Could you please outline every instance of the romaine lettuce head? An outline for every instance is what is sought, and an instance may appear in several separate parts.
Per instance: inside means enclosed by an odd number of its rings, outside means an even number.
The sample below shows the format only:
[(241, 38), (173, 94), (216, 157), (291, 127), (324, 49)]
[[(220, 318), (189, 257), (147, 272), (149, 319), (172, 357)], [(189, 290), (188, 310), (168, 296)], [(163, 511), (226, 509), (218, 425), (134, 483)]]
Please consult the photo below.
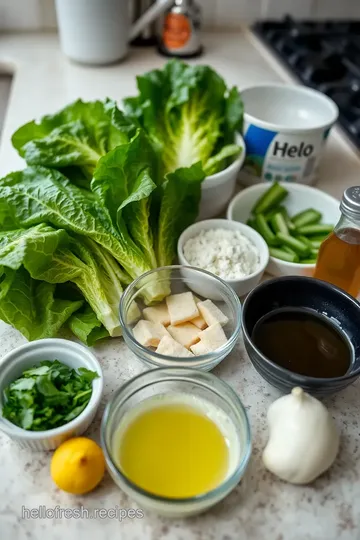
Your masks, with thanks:
[(172, 60), (161, 70), (155, 70), (136, 78), (139, 92), (137, 97), (128, 98), (124, 100), (125, 113), (145, 129), (162, 163), (164, 173), (171, 172), (179, 168), (188, 167), (200, 161), (207, 175), (215, 173), (227, 166), (229, 160), (239, 153), (240, 149), (235, 143), (235, 132), (242, 130), (243, 108), (240, 96), (236, 88), (228, 90), (223, 79), (211, 67), (188, 65), (178, 60)]

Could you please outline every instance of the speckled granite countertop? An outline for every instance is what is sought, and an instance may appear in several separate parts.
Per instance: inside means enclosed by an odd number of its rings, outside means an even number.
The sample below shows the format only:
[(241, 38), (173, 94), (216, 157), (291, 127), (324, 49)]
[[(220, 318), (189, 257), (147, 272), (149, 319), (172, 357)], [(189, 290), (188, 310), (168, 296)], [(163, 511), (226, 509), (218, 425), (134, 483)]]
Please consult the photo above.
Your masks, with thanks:
[[(50, 453), (35, 453), (20, 449), (5, 436), (0, 434), (0, 537), (9, 540), (28, 540), (44, 538), (55, 540), (118, 538), (122, 540), (241, 540), (249, 539), (286, 540), (360, 540), (360, 382), (326, 402), (342, 432), (341, 450), (334, 467), (310, 487), (295, 487), (277, 480), (265, 471), (261, 463), (261, 452), (267, 440), (266, 412), (269, 405), (279, 394), (265, 382), (252, 368), (240, 340), (234, 352), (213, 372), (233, 386), (247, 407), (253, 431), (253, 457), (243, 482), (220, 504), (201, 516), (185, 520), (170, 520), (147, 514), (142, 518), (106, 519), (34, 519), (26, 517), (27, 510), (42, 508), (85, 508), (90, 514), (93, 509), (130, 508), (134, 505), (113, 483), (107, 475), (96, 492), (78, 498), (61, 492), (53, 485), (49, 473)], [(0, 150), (0, 169), (2, 174), (23, 166), (10, 144), (10, 135), (20, 124), (43, 114), (52, 112), (79, 97), (86, 99), (102, 98), (108, 95), (120, 99), (134, 91), (134, 75), (162, 64), (164, 60), (150, 50), (135, 50), (124, 63), (106, 68), (90, 69), (68, 63), (60, 54), (56, 35), (7, 35), (0, 38), (0, 62), (16, 72)], [(217, 34), (205, 35), (206, 53), (199, 61), (212, 64), (232, 84), (242, 87), (259, 82), (279, 80), (284, 74), (262, 57), (260, 50), (246, 34)], [(114, 339), (96, 347), (95, 352), (104, 370), (105, 386), (102, 406), (88, 434), (98, 441), (100, 420), (104, 405), (114, 390), (125, 381), (144, 370), (143, 366), (127, 348), (121, 339)], [(346, 186), (358, 183), (360, 169), (358, 157), (336, 131), (330, 139), (318, 186), (339, 197)], [(19, 333), (0, 323), (0, 357), (26, 341)]]

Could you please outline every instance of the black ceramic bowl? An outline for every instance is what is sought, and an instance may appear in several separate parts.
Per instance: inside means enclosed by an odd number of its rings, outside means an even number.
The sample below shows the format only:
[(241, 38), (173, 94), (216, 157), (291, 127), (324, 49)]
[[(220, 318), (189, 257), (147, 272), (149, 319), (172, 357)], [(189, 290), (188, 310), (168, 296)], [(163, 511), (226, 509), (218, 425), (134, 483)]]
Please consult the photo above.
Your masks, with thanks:
[[(342, 290), (330, 284), (310, 277), (292, 276), (287, 276), (266, 281), (255, 288), (247, 297), (243, 306), (243, 318), (242, 323), (245, 346), (252, 363), (261, 376), (272, 385), (285, 392), (290, 392), (293, 387), (299, 386), (312, 395), (329, 395), (343, 389), (354, 382), (360, 376), (360, 303)], [(312, 309), (327, 317), (329, 321), (344, 332), (351, 344), (352, 352), (352, 361), (347, 373), (343, 376), (331, 378), (317, 378), (296, 374), (276, 364), (263, 355), (253, 342), (251, 337), (255, 325), (259, 319), (268, 313), (276, 309), (291, 307)]]

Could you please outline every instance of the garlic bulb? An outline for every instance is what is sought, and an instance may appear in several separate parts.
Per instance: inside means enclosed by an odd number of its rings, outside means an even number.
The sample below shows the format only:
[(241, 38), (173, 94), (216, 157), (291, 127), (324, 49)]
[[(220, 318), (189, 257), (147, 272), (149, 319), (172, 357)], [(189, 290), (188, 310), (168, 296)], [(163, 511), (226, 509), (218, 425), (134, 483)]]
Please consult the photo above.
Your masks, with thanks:
[(313, 481), (330, 467), (336, 458), (339, 446), (339, 434), (332, 417), (324, 405), (318, 400), (306, 393), (301, 388), (297, 387), (292, 390), (291, 394), (281, 397), (272, 404), (268, 411), (269, 439), (263, 454), (263, 461), (266, 468), (283, 480), (296, 484), (306, 484)]

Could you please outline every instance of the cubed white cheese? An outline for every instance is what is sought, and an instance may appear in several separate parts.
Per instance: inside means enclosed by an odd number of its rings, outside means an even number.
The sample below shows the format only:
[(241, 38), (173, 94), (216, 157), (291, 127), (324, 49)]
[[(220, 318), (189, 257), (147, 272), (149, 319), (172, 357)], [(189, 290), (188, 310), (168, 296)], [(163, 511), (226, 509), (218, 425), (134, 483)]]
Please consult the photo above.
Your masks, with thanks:
[(191, 320), (200, 315), (199, 311), (197, 307), (192, 292), (183, 293), (167, 296), (166, 301), (167, 307), (169, 312), (171, 325), (177, 325)]
[(227, 338), (224, 331), (219, 323), (215, 323), (204, 330), (198, 335), (202, 343), (213, 351), (217, 350), (219, 348), (227, 342)]
[(203, 330), (208, 326), (206, 322), (202, 316), (201, 315), (197, 317), (196, 317), (193, 319), (191, 319), (191, 323), (197, 327), (198, 329)]
[(193, 324), (189, 322), (174, 326), (170, 325), (167, 329), (171, 336), (178, 342), (185, 347), (189, 349), (191, 345), (192, 345), (199, 341), (199, 337), (200, 329)]
[(136, 340), (142, 345), (146, 347), (157, 347), (164, 336), (170, 336), (164, 326), (158, 323), (153, 323), (149, 321), (144, 320), (140, 320), (133, 329), (133, 334)]
[[(206, 322), (202, 316), (200, 315), (191, 320), (191, 323), (198, 327), (201, 330), (205, 329), (208, 326)], [(194, 294), (194, 300), (196, 304), (196, 305), (202, 301), (197, 297)]]
[(163, 337), (160, 342), (156, 350), (157, 353), (169, 356), (177, 357), (181, 358), (184, 357), (192, 357), (194, 356), (191, 352), (176, 341), (169, 335)]
[(212, 349), (206, 345), (206, 342), (200, 341), (199, 342), (191, 346), (190, 349), (193, 353), (197, 356), (203, 355), (212, 352)]
[(159, 323), (167, 327), (170, 323), (170, 318), (169, 313), (167, 307), (165, 303), (162, 303), (155, 306), (145, 308), (143, 311), (143, 315), (145, 319), (155, 323)]
[(210, 300), (206, 300), (198, 303), (197, 306), (202, 316), (206, 322), (209, 327), (214, 324), (219, 323), (223, 326), (227, 324), (229, 318)]

